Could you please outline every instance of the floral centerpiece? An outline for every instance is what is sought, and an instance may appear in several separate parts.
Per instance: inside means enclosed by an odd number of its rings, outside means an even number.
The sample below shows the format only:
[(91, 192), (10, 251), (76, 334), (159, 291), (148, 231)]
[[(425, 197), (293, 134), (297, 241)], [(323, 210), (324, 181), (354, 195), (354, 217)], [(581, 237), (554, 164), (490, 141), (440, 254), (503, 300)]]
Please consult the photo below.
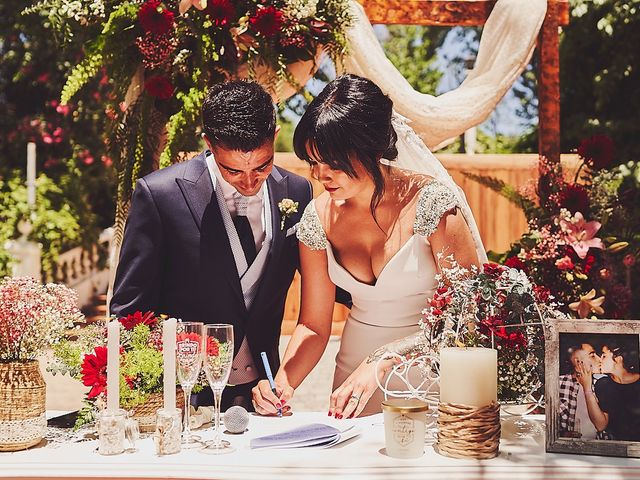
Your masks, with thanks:
[[(151, 395), (162, 393), (163, 384), (162, 324), (159, 317), (152, 312), (136, 312), (120, 319), (120, 404), (122, 408), (133, 410), (148, 401)], [(90, 388), (84, 401), (85, 407), (81, 408), (75, 427), (94, 422), (96, 412), (106, 406), (107, 366), (107, 345), (106, 324), (100, 323), (86, 326), (76, 331), (73, 337), (61, 341), (54, 349), (54, 359), (47, 369), (53, 373), (68, 374)]]
[(481, 270), (473, 266), (470, 270), (462, 267), (449, 257), (450, 266), (441, 268), (441, 273), (437, 275), (438, 286), (427, 307), (423, 310), (420, 325), (425, 333), (423, 351), (436, 354), (443, 347), (459, 346), (496, 348), (498, 352), (498, 396), (502, 402), (518, 402), (542, 388), (544, 376), (544, 338), (543, 317), (555, 305), (547, 289), (533, 285), (522, 271), (497, 264), (484, 264)]
[(569, 180), (560, 163), (552, 163), (542, 156), (539, 162), (539, 179), (536, 186), (529, 184), (520, 192), (496, 179), (477, 177), (476, 179), (493, 188), (523, 208), (529, 223), (529, 230), (504, 253), (490, 255), (493, 260), (524, 270), (536, 284), (546, 286), (558, 300), (564, 304), (561, 308), (567, 313), (579, 318), (595, 317), (606, 318), (640, 318), (640, 269), (637, 261), (640, 254), (640, 166), (637, 161), (611, 167), (615, 154), (614, 144), (607, 136), (597, 135), (583, 141), (577, 151), (579, 160), (576, 171)]
[(46, 387), (40, 371), (37, 356), (43, 354), (47, 348), (57, 343), (66, 329), (82, 319), (82, 315), (77, 306), (77, 294), (66, 286), (52, 283), (44, 285), (29, 277), (6, 277), (0, 283), (0, 451), (9, 451), (27, 448), (38, 443), (46, 430), (45, 401)]

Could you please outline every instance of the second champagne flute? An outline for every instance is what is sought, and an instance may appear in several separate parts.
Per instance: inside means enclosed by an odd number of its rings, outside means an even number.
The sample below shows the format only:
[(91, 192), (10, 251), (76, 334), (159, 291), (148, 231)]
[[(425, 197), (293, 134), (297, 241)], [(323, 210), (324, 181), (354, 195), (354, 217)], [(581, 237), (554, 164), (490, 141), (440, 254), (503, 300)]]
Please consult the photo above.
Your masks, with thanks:
[(176, 340), (177, 376), (184, 393), (185, 401), (185, 408), (184, 423), (182, 443), (183, 448), (198, 447), (201, 443), (200, 437), (192, 435), (190, 424), (190, 404), (191, 392), (198, 378), (202, 366), (203, 356), (204, 334), (204, 324), (201, 322), (178, 322), (177, 327)]

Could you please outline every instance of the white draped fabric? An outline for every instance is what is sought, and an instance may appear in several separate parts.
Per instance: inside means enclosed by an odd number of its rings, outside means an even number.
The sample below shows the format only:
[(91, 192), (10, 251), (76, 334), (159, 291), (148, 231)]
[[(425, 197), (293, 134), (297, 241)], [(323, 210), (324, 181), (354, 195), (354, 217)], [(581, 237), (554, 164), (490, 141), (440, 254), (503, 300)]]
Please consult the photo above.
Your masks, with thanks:
[(498, 0), (495, 5), (484, 27), (474, 68), (459, 87), (439, 96), (434, 96), (416, 92), (386, 56), (362, 7), (356, 0), (351, 0), (352, 12), (356, 19), (355, 24), (349, 32), (349, 55), (344, 61), (346, 71), (369, 78), (377, 84), (390, 96), (394, 103), (394, 110), (411, 121), (411, 127), (416, 131), (431, 150), (436, 150), (466, 130), (484, 121), (496, 106), (527, 65), (535, 47), (537, 36), (545, 17), (547, 0)]

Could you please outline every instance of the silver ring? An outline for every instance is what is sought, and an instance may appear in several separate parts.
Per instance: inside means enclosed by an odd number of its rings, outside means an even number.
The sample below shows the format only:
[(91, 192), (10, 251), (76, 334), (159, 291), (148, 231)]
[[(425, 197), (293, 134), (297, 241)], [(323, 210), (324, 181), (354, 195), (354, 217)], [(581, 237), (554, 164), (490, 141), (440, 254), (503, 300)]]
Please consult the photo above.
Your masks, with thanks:
[(353, 394), (350, 396), (350, 400), (352, 399), (356, 401), (356, 403), (359, 403), (360, 399), (360, 396)]

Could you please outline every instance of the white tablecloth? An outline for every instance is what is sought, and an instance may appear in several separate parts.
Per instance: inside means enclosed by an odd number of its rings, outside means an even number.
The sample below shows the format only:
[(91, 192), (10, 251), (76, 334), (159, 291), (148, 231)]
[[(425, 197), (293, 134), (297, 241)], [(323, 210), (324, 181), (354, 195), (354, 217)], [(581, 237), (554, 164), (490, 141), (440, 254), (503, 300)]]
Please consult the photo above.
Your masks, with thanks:
[[(325, 414), (301, 412), (290, 417), (276, 418), (252, 417), (248, 431), (241, 435), (224, 435), (236, 449), (232, 454), (218, 456), (206, 455), (196, 450), (183, 451), (175, 455), (160, 457), (155, 455), (152, 439), (148, 438), (138, 441), (136, 452), (109, 457), (99, 455), (96, 451), (96, 440), (73, 444), (51, 445), (13, 453), (0, 453), (0, 477), (27, 478), (144, 478), (283, 479), (344, 478), (421, 480), (426, 478), (467, 479), (559, 479), (602, 480), (640, 478), (640, 459), (633, 459), (544, 453), (544, 435), (527, 438), (513, 438), (504, 422), (500, 456), (491, 460), (456, 460), (439, 455), (428, 445), (424, 455), (417, 459), (397, 459), (389, 457), (384, 453), (384, 430), (381, 415), (348, 421), (332, 419)], [(311, 449), (251, 450), (248, 445), (251, 438), (285, 430), (301, 425), (319, 422), (344, 428), (350, 422), (356, 422), (364, 430), (361, 436), (329, 449)], [(211, 430), (203, 432), (204, 438), (211, 438)], [(542, 417), (536, 417), (536, 422), (542, 423)]]

